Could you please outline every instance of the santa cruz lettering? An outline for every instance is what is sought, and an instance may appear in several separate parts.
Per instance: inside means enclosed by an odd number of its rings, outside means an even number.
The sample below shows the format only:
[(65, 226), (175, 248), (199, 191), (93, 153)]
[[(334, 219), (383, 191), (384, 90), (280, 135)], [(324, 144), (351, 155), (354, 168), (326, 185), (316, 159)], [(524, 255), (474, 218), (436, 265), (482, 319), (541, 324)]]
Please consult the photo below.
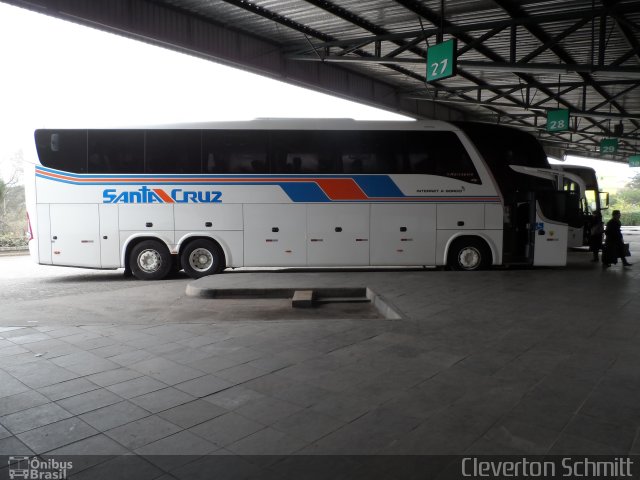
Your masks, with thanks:
[(116, 189), (105, 189), (103, 192), (103, 203), (119, 203), (132, 204), (139, 203), (221, 203), (222, 192), (218, 191), (191, 191), (178, 188), (172, 189), (169, 194), (164, 189), (158, 188), (151, 188), (144, 186), (134, 191), (119, 191)]

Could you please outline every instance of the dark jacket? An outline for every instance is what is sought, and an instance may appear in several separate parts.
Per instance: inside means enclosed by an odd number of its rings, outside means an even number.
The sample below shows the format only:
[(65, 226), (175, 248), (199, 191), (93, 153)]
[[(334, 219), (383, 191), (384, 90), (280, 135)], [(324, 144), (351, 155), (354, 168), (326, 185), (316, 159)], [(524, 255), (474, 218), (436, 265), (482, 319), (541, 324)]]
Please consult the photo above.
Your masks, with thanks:
[(607, 222), (606, 229), (606, 245), (618, 245), (623, 243), (623, 237), (621, 231), (621, 222), (613, 218)]
[(603, 255), (603, 263), (617, 263), (617, 258), (622, 258), (624, 263), (624, 248), (623, 237), (621, 231), (621, 222), (613, 218), (607, 222), (606, 228), (605, 253)]

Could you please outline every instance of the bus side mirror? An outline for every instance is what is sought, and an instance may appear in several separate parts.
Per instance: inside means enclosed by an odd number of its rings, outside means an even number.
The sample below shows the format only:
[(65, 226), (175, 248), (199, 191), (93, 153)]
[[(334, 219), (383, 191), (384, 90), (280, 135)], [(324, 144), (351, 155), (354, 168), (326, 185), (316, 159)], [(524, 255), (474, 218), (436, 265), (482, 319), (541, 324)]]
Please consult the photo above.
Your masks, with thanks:
[(600, 200), (600, 210), (604, 210), (609, 208), (609, 193), (607, 192), (599, 192)]

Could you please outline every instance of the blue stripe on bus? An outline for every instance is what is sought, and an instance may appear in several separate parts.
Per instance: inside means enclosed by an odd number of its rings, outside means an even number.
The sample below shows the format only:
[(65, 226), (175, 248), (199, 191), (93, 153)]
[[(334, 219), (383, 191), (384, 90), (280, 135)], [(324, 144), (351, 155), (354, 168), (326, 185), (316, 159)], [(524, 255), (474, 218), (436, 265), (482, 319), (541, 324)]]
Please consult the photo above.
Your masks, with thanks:
[(407, 197), (396, 185), (389, 176), (383, 175), (356, 175), (352, 177), (368, 197), (374, 198), (377, 197)]
[(317, 183), (309, 182), (297, 182), (295, 183), (287, 183), (277, 184), (282, 188), (292, 201), (304, 203), (309, 202), (329, 202), (331, 201)]
[[(314, 175), (260, 175), (256, 174), (240, 175), (183, 175), (160, 174), (151, 176), (136, 174), (75, 174), (40, 166), (36, 167), (36, 177), (68, 184), (97, 186), (114, 185), (118, 186), (143, 184), (148, 185), (215, 185), (219, 186), (228, 185), (239, 186), (272, 185), (280, 187), (293, 202), (341, 202), (391, 202), (402, 201), (410, 203), (427, 203), (431, 202), (452, 203), (481, 202), (486, 203), (500, 203), (500, 197), (494, 196), (470, 195), (466, 197), (436, 196), (408, 196), (403, 193), (388, 175), (328, 175), (324, 176)], [(364, 199), (331, 199), (316, 181), (332, 179), (352, 179), (368, 198)], [(279, 181), (283, 176), (294, 181)], [(198, 181), (179, 181), (181, 180), (196, 179)], [(170, 178), (178, 181), (168, 182)], [(118, 179), (135, 181), (117, 181)], [(62, 176), (67, 178), (60, 178), (56, 176)], [(268, 180), (274, 178), (273, 182)]]

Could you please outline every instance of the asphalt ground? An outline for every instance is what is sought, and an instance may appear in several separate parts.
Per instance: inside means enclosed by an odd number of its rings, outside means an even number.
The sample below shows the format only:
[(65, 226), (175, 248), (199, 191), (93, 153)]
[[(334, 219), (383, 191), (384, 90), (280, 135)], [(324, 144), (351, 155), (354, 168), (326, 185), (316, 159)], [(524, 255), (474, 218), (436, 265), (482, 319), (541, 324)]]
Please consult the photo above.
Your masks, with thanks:
[[(142, 463), (132, 468), (138, 478), (193, 478), (198, 465), (217, 457), (248, 459), (249, 466), (275, 466), (280, 455), (541, 455), (640, 455), (640, 263), (624, 270), (620, 265), (604, 270), (585, 253), (571, 252), (567, 268), (501, 269), (473, 273), (415, 269), (367, 269), (241, 270), (194, 281), (181, 274), (160, 282), (142, 282), (122, 276), (122, 272), (37, 266), (26, 256), (0, 257), (0, 455), (101, 455), (76, 466), (80, 478), (99, 478), (98, 470), (131, 453)], [(218, 300), (186, 295), (218, 288), (270, 288), (280, 286), (368, 286), (402, 314), (395, 321), (359, 309), (293, 310), (285, 299)], [(640, 258), (640, 232), (629, 230), (624, 234), (636, 259)]]

